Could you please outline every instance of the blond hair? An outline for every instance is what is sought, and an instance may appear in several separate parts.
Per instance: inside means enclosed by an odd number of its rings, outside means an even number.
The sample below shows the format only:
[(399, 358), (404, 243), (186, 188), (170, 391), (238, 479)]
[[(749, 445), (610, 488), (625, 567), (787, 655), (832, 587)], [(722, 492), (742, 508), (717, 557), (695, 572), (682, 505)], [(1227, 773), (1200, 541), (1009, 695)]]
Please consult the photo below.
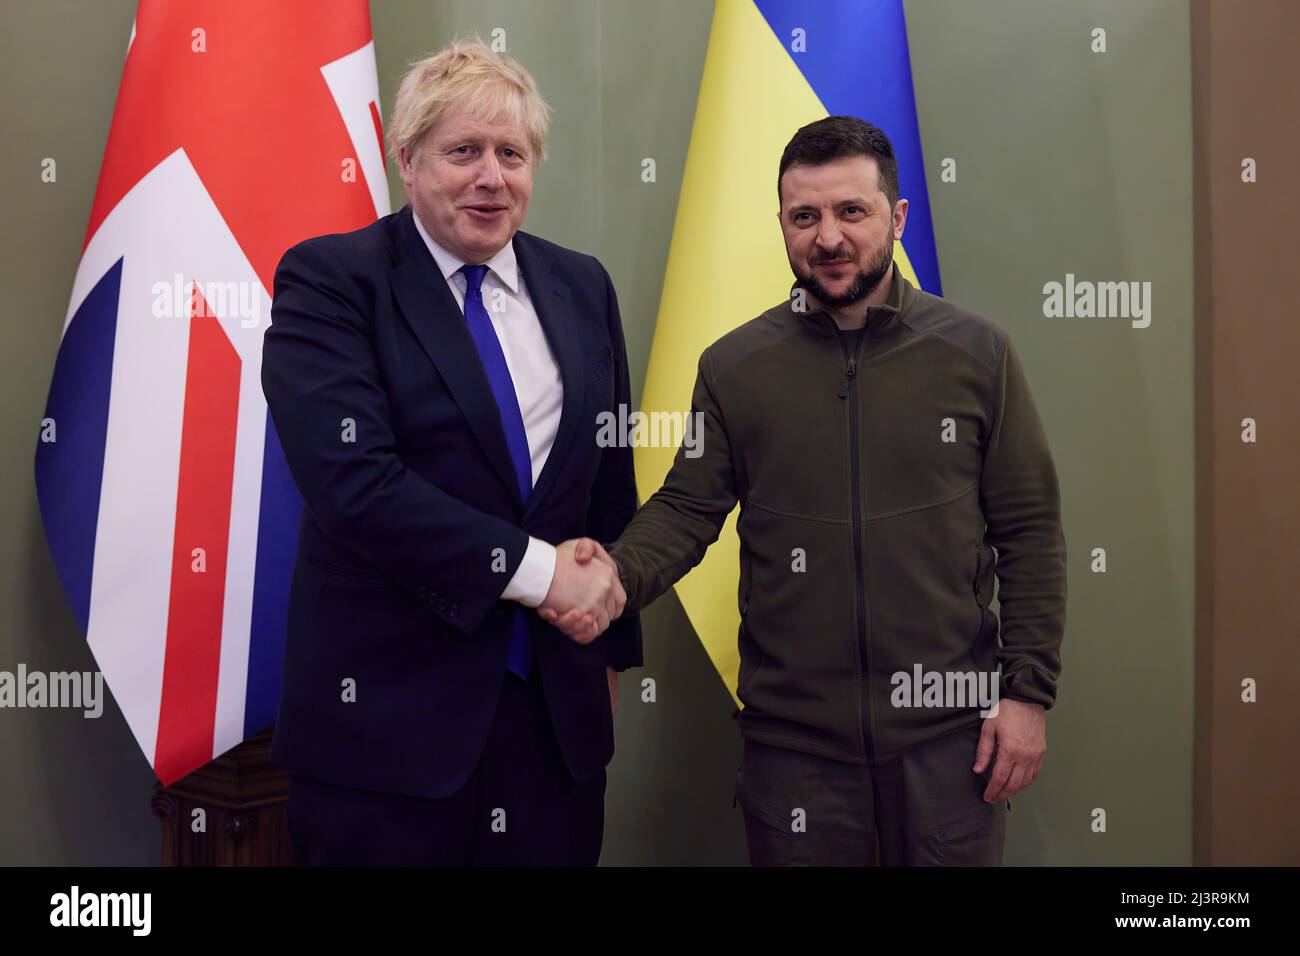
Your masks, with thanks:
[(551, 107), (543, 100), (532, 77), (520, 63), (509, 55), (495, 53), (476, 36), (469, 39), (456, 39), (441, 51), (411, 63), (398, 88), (389, 126), (390, 155), (396, 161), (402, 148), (413, 154), (426, 133), (448, 114), (462, 112), (479, 119), (490, 120), (502, 117), (525, 130), (534, 168), (546, 159), (547, 136)]

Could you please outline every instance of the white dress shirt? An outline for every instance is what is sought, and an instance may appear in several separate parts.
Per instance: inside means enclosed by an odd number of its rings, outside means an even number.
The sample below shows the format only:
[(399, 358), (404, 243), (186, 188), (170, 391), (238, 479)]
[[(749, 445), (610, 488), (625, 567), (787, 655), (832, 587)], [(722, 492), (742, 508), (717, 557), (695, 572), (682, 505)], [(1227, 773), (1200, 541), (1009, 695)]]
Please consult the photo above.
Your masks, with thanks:
[[(520, 272), (511, 241), (484, 263), (489, 268), (481, 287), (482, 300), (501, 347), (518, 400), (529, 447), (533, 484), (538, 480), (554, 442), (559, 425), (563, 399), (563, 381)], [(515, 601), (534, 608), (542, 603), (550, 587), (556, 564), (555, 546), (530, 536), (525, 555), (502, 595), (503, 599)], [(436, 243), (426, 231), (417, 215), (413, 215), (415, 225), (463, 312), (468, 279), (460, 270), (466, 263)]]

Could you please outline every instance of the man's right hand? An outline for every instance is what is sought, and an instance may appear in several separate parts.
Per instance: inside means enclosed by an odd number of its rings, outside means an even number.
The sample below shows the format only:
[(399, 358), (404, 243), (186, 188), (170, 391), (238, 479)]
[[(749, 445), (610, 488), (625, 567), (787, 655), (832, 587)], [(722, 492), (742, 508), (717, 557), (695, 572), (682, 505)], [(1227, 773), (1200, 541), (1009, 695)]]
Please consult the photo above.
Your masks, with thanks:
[[(610, 622), (622, 613), (626, 598), (612, 560), (591, 560), (592, 546), (604, 553), (598, 544), (587, 539), (575, 539), (558, 544), (556, 566), (550, 588), (538, 612), (547, 621), (558, 626), (577, 643), (588, 644), (607, 629)], [(580, 560), (577, 551), (580, 542), (584, 545)]]

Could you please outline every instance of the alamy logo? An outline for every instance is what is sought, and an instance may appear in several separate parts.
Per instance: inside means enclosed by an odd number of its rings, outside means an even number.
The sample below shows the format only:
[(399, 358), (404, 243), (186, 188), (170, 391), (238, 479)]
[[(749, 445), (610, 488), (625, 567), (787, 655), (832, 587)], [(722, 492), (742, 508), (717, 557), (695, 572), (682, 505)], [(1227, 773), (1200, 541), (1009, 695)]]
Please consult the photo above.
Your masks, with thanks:
[(1050, 318), (1092, 318), (1128, 318), (1133, 328), (1147, 328), (1151, 322), (1151, 281), (1109, 282), (1076, 281), (1073, 273), (1067, 273), (1065, 284), (1051, 280), (1043, 286), (1044, 301), (1043, 316)]
[(151, 308), (154, 318), (175, 318), (204, 317), (238, 319), (241, 328), (258, 328), (262, 323), (262, 299), (264, 292), (260, 283), (252, 281), (187, 281), (181, 273), (175, 273), (171, 283), (163, 281), (154, 283), (151, 292), (154, 297)]
[(897, 708), (923, 707), (946, 708), (962, 708), (980, 706), (980, 717), (997, 717), (1000, 686), (1000, 672), (925, 671), (920, 664), (915, 664), (911, 672), (897, 671), (891, 677), (891, 705)]
[(84, 717), (93, 719), (101, 716), (103, 709), (102, 703), (103, 677), (102, 672), (56, 672), (28, 671), (25, 663), (18, 663), (17, 672), (0, 671), (0, 708), (61, 708), (84, 709)]
[(702, 455), (703, 413), (661, 412), (629, 412), (627, 405), (620, 403), (617, 413), (610, 411), (601, 411), (596, 418), (598, 429), (596, 439), (597, 447), (682, 447), (687, 458), (697, 458)]
[(135, 936), (148, 936), (151, 930), (151, 893), (81, 893), (77, 885), (73, 885), (68, 893), (56, 893), (51, 898), (50, 925), (56, 927), (131, 927)]

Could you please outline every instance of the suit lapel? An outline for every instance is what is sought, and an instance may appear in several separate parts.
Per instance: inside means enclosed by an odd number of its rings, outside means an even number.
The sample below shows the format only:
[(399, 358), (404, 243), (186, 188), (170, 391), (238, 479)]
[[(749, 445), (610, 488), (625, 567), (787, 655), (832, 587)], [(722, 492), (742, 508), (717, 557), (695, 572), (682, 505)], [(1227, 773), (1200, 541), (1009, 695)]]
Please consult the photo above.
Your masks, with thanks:
[(517, 505), (522, 507), (522, 501), (501, 422), (499, 409), (461, 309), (414, 225), (409, 204), (395, 218), (395, 228), (390, 238), (390, 247), (394, 259), (390, 279), (403, 315), (423, 349), (436, 367), (494, 469), (508, 488)]
[(552, 271), (553, 261), (534, 237), (519, 231), (513, 239), (516, 256), (534, 308), (559, 369), (563, 384), (562, 413), (555, 440), (533, 490), (524, 517), (535, 511), (555, 482), (575, 437), (581, 431), (579, 418), (585, 405), (585, 364), (574, 317), (569, 286)]

